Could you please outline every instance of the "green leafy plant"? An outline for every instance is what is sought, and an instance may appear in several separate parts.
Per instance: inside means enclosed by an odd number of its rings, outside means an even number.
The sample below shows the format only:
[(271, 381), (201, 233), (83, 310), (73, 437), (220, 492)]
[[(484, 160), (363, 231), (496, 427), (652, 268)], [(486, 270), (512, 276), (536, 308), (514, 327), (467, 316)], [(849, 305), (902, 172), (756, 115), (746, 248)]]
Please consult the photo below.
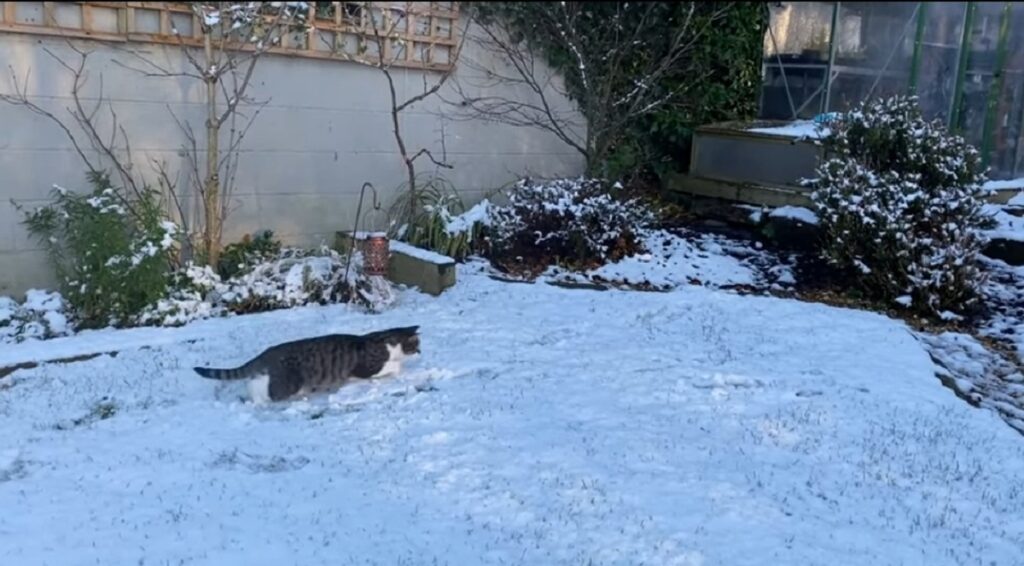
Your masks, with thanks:
[[(463, 227), (456, 228), (452, 220), (466, 212), (464, 204), (451, 182), (439, 177), (433, 177), (420, 183), (416, 194), (417, 206), (409, 222), (391, 227), (390, 236), (404, 242), (445, 255), (459, 261), (479, 251), (483, 245), (484, 227), (477, 223), (471, 223)], [(409, 218), (408, 205), (408, 196), (401, 196), (390, 213), (393, 218)]]
[(225, 247), (218, 262), (218, 274), (223, 278), (227, 279), (248, 271), (254, 266), (277, 256), (281, 253), (282, 243), (274, 237), (274, 233), (270, 230), (265, 230), (252, 236), (245, 235), (240, 242), (233, 243)]
[(985, 276), (975, 261), (983, 243), (979, 231), (983, 224), (984, 178), (978, 152), (960, 137), (949, 134), (941, 123), (924, 121), (915, 97), (900, 97), (866, 102), (831, 125), (825, 143), (831, 157), (817, 168), (817, 178), (807, 183), (815, 188), (812, 198), (825, 235), (824, 256), (833, 264), (846, 271), (866, 296), (887, 302), (894, 301), (924, 314), (940, 315), (947, 310), (959, 311), (974, 304)]
[(124, 191), (114, 187), (105, 173), (91, 173), (88, 178), (93, 187), (91, 192), (82, 194), (56, 187), (50, 204), (25, 213), (24, 223), (31, 234), (44, 244), (57, 272), (62, 294), (70, 305), (72, 315), (80, 328), (93, 328), (111, 325), (132, 325), (138, 312), (166, 295), (166, 279), (177, 232), (177, 225), (166, 220), (157, 194), (147, 189), (129, 198)]

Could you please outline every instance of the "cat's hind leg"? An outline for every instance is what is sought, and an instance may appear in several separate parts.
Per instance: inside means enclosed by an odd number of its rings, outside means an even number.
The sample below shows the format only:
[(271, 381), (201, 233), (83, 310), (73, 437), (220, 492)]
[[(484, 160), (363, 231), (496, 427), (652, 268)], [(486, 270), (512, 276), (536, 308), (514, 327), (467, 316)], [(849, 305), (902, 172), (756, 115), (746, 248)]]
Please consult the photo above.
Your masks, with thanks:
[(267, 390), (267, 395), (271, 401), (280, 401), (288, 399), (300, 391), (302, 384), (301, 376), (295, 368), (279, 368), (271, 371), (269, 375), (269, 380)]

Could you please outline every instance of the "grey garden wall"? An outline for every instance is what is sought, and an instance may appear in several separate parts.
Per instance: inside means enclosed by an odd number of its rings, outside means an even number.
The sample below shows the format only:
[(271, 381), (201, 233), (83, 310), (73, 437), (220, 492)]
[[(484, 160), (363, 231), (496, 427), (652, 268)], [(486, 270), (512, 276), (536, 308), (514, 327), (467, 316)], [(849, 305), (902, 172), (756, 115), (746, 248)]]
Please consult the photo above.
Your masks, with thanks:
[[(354, 63), (271, 55), (260, 61), (251, 95), (258, 100), (269, 101), (251, 129), (242, 153), (225, 243), (260, 229), (272, 229), (288, 244), (308, 246), (330, 241), (332, 232), (352, 227), (359, 190), (365, 180), (377, 186), (386, 207), (393, 201), (405, 174), (390, 128), (390, 105), (384, 78), (379, 70)], [(38, 243), (30, 239), (11, 200), (30, 207), (43, 203), (54, 184), (77, 190), (87, 189), (83, 165), (62, 131), (53, 123), (22, 108), (0, 103), (0, 294), (19, 295), (29, 288), (54, 286), (54, 276)], [(456, 118), (450, 108), (435, 96), (403, 112), (402, 125), (410, 148), (428, 147), (436, 156), (444, 154), (455, 169), (440, 172), (455, 185), (468, 206), (523, 174), (542, 176), (578, 175), (584, 168), (580, 156), (548, 132)], [(185, 173), (178, 150), (184, 140), (169, 111), (201, 130), (204, 117), (202, 84), (191, 78), (144, 77), (117, 64), (134, 60), (117, 46), (76, 40), (75, 45), (90, 51), (86, 96), (96, 98), (102, 78), (103, 92), (129, 136), (135, 167), (152, 180), (152, 160), (166, 161), (171, 171)], [(46, 49), (71, 62), (76, 56), (63, 39), (0, 32), (0, 93), (15, 91), (8, 68), (27, 83), (32, 100), (72, 123), (64, 109), (70, 104), (71, 75), (46, 53)], [(184, 57), (176, 47), (132, 43), (130, 47), (169, 67), (183, 68)], [(400, 99), (423, 90), (423, 71), (398, 69)], [(469, 41), (463, 55), (485, 63), (487, 55)], [(459, 66), (455, 76), (462, 84), (474, 84), (468, 66)], [(366, 218), (379, 229), (386, 221), (385, 216), (370, 214)], [(421, 173), (435, 170), (425, 158), (418, 162)], [(569, 101), (554, 95), (561, 108), (571, 108)], [(501, 92), (512, 98), (524, 93)], [(109, 119), (99, 120), (108, 129)]]

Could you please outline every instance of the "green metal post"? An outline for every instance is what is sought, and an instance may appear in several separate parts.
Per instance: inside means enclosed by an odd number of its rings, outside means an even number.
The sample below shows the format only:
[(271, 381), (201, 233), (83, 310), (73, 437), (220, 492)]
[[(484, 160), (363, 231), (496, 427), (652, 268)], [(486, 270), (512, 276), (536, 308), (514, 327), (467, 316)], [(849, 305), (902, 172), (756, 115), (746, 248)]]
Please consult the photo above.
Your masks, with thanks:
[(915, 36), (915, 40), (910, 69), (910, 79), (909, 90), (910, 94), (916, 94), (919, 76), (921, 51), (925, 28), (928, 2), (920, 2), (917, 11), (917, 24)]
[(839, 14), (841, 7), (841, 2), (835, 2), (832, 17), (830, 33), (829, 56), (825, 80), (825, 89), (823, 95), (822, 106), (819, 112), (824, 113), (831, 111), (829, 108), (831, 95), (832, 75), (832, 70), (838, 45), (837, 38), (837, 31)]
[(1004, 76), (1003, 72), (1006, 60), (1009, 26), (1011, 20), (1012, 2), (1006, 2), (1002, 10), (996, 53), (996, 64), (993, 76), (993, 83), (990, 88), (985, 114), (983, 126), (981, 155), (983, 168), (990, 164), (996, 115), (1004, 81)]
[(961, 127), (959, 121), (961, 110), (962, 98), (964, 81), (969, 60), (971, 38), (974, 14), (976, 7), (975, 2), (967, 2), (960, 49), (960, 55), (955, 82), (953, 100), (949, 120), (949, 129), (952, 131), (960, 131)]

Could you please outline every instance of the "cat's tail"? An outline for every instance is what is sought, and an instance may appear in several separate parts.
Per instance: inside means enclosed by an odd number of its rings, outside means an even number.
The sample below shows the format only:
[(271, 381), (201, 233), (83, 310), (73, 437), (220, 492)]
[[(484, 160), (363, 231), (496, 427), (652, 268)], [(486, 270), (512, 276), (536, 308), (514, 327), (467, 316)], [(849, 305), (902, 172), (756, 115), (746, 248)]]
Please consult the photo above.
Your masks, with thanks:
[(196, 373), (205, 378), (217, 380), (239, 380), (248, 378), (258, 374), (263, 368), (263, 363), (257, 358), (237, 368), (223, 369), (199, 367), (193, 368)]

